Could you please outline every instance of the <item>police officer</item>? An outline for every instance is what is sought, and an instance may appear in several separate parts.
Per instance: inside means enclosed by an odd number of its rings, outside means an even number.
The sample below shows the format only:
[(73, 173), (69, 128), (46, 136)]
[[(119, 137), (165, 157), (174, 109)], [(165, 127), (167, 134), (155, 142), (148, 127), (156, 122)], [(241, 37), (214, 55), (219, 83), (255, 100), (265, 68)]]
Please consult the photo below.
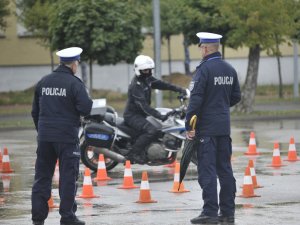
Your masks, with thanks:
[(57, 52), (56, 54), (60, 57), (60, 66), (50, 74), (44, 77), (37, 83), (34, 95), (32, 110), (32, 115), (38, 135), (37, 159), (36, 159), (34, 183), (32, 189), (32, 216), (33, 224), (38, 225), (43, 224), (48, 214), (48, 201), (51, 195), (51, 189), (52, 179), (57, 159), (59, 160), (59, 170), (60, 174), (59, 187), (59, 194), (61, 199), (59, 212), (61, 216), (60, 225), (82, 225), (86, 224), (75, 216), (77, 208), (75, 197), (77, 189), (76, 183), (79, 171), (80, 154), (78, 134), (80, 125), (80, 116), (84, 116), (90, 113), (92, 105), (92, 101), (89, 96), (83, 83), (75, 74), (79, 65), (80, 55), (83, 49), (76, 47), (71, 47)]
[[(234, 223), (236, 184), (231, 165), (232, 146), (230, 135), (230, 107), (236, 105), (240, 100), (241, 96), (238, 78), (235, 69), (223, 60), (219, 51), (218, 52), (221, 35), (211, 33), (201, 32), (196, 34), (200, 39), (199, 48), (203, 59), (198, 67), (190, 85), (191, 96), (187, 111), (186, 122), (187, 138), (190, 139), (196, 138), (200, 141), (197, 147), (198, 167), (198, 181), (202, 190), (202, 197), (204, 202), (201, 214), (190, 222), (194, 224), (217, 224), (217, 221)], [(192, 132), (189, 124), (190, 120), (193, 115), (197, 115), (197, 121), (196, 132)], [(220, 186), (219, 201), (217, 190), (217, 176), (219, 179)], [(219, 209), (221, 213), (218, 215)]]
[(136, 163), (142, 164), (146, 162), (145, 147), (158, 137), (158, 133), (156, 128), (149, 122), (146, 119), (147, 116), (152, 116), (163, 121), (167, 119), (169, 115), (163, 115), (158, 111), (151, 107), (151, 90), (154, 89), (165, 90), (169, 90), (181, 93), (185, 95), (186, 94), (186, 90), (171, 84), (164, 82), (153, 77), (152, 74), (154, 67), (155, 67), (154, 62), (150, 56), (140, 55), (135, 58), (134, 64), (134, 68), (135, 76), (132, 80), (128, 90), (128, 98), (126, 107), (124, 113), (124, 119), (126, 124), (134, 129), (139, 135), (134, 144), (131, 153), (131, 155)]

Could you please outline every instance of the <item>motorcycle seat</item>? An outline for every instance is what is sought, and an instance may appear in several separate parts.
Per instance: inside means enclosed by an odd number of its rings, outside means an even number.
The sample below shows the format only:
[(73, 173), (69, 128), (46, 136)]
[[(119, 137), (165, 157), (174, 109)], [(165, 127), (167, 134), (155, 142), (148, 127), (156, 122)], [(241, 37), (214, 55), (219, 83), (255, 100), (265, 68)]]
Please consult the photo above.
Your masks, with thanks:
[(107, 112), (104, 117), (104, 120), (108, 123), (113, 126), (115, 126), (117, 122), (116, 119), (116, 117), (113, 113)]
[(124, 119), (120, 120), (117, 120), (117, 128), (119, 129), (133, 138), (137, 137), (138, 135), (136, 131), (132, 128), (127, 125), (124, 120)]

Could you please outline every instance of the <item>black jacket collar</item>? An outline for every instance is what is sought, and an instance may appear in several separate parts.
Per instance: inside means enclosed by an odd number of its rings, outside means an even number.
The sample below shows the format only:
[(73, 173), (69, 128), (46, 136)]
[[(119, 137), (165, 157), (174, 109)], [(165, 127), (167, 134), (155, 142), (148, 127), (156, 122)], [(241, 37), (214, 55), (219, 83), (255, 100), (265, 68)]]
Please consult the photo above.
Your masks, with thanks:
[(72, 69), (64, 65), (60, 65), (53, 71), (56, 72), (61, 72), (68, 73), (74, 75), (73, 71), (71, 70)]
[(221, 57), (221, 53), (219, 52), (215, 52), (213, 53), (208, 55), (204, 57), (202, 61), (206, 61), (210, 59), (211, 58), (217, 57)]

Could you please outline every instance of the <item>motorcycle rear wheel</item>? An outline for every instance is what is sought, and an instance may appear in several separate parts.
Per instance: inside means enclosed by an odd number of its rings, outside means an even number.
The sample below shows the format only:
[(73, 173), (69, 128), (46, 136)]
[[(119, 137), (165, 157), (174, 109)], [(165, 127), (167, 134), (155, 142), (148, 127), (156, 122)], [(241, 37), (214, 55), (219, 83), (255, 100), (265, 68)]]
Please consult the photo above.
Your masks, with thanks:
[[(80, 146), (81, 154), (81, 159), (82, 163), (90, 169), (96, 172), (97, 172), (98, 166), (98, 164), (99, 154), (92, 151), (92, 147), (88, 145), (87, 144), (85, 140)], [(105, 157), (105, 162), (106, 170), (108, 171), (112, 169), (117, 166), (118, 162), (115, 161), (109, 158)]]

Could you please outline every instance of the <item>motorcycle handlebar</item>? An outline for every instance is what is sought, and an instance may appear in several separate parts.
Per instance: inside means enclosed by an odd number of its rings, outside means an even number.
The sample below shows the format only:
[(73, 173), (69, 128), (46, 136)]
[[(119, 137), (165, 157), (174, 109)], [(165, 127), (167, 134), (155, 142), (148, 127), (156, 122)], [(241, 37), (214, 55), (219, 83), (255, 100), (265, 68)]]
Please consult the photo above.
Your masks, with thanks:
[(187, 95), (181, 95), (177, 96), (177, 100), (178, 99), (181, 101), (187, 100), (188, 99)]
[(186, 91), (186, 94), (183, 94), (183, 93), (178, 96), (177, 95), (177, 99), (181, 100), (179, 101), (184, 101), (190, 98), (190, 95), (191, 93), (189, 89), (184, 90)]

